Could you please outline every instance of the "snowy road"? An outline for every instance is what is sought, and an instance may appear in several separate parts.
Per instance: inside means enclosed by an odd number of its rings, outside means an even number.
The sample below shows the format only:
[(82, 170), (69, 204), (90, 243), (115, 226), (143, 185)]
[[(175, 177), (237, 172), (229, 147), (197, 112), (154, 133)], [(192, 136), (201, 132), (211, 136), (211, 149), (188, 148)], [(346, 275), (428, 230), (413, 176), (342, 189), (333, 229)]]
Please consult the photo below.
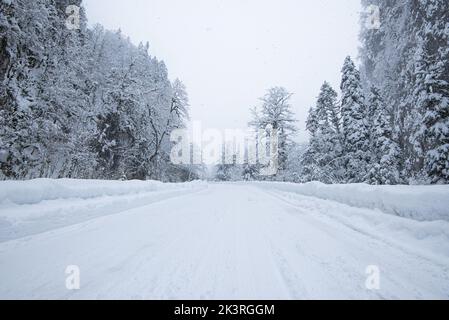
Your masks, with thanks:
[[(387, 298), (430, 298), (449, 299), (449, 234), (446, 221), (436, 224), (446, 232), (424, 233), (421, 229), (435, 230), (435, 223), (424, 223), (401, 218), (366, 209), (357, 209), (340, 203), (307, 197), (250, 184), (211, 184), (206, 188), (132, 208), (65, 227), (59, 227), (46, 232), (0, 243), (0, 298), (19, 298), (100, 299), (108, 298), (155, 299), (173, 298), (188, 299), (282, 299), (339, 298), (380, 299)], [(65, 270), (68, 265), (80, 266), (81, 290), (67, 291)], [(380, 290), (366, 288), (367, 266), (377, 266), (380, 270)]]

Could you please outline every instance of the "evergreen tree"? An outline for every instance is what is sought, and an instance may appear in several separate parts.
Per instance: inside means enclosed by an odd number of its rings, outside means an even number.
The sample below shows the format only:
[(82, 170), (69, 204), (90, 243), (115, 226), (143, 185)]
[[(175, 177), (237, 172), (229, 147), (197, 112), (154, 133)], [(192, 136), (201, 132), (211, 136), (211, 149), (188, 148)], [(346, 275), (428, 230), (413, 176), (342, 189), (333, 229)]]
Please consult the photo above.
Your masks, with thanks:
[(392, 139), (391, 120), (387, 111), (379, 90), (375, 87), (372, 87), (368, 102), (371, 118), (372, 119), (370, 129), (370, 141), (371, 159), (370, 168), (365, 179), (367, 183), (378, 185), (383, 184), (391, 185), (399, 183), (398, 159), (399, 155), (399, 149), (397, 145)]
[(340, 183), (344, 178), (344, 170), (342, 158), (342, 149), (340, 131), (340, 125), (338, 117), (337, 94), (333, 88), (326, 82), (322, 86), (315, 108), (310, 109), (307, 125), (311, 137), (310, 142), (303, 161), (308, 181), (318, 181), (326, 183)]
[(362, 89), (360, 75), (353, 62), (350, 57), (346, 57), (342, 71), (343, 76), (341, 85), (342, 99), (341, 114), (342, 112), (343, 150), (346, 160), (346, 180), (351, 183), (355, 183), (362, 182), (366, 176), (370, 160), (369, 147), (369, 136), (367, 118), (368, 114), (364, 99), (364, 95)]
[(416, 79), (415, 94), (417, 107), (424, 115), (421, 128), (416, 135), (423, 145), (424, 169), (432, 183), (449, 183), (449, 44), (449, 6), (447, 1), (435, 0), (421, 0), (420, 13), (424, 18), (423, 28), (418, 32), (419, 46), (416, 57)]
[(403, 2), (384, 0), (362, 0), (364, 7), (374, 4), (380, 6), (380, 29), (370, 29), (363, 26), (361, 35), (362, 45), (361, 51), (363, 78), (365, 83), (377, 85), (385, 98), (386, 109), (391, 119), (392, 134), (399, 147), (399, 165), (402, 182), (420, 182), (447, 183), (445, 176), (447, 161), (447, 126), (446, 113), (448, 94), (447, 90), (448, 76), (448, 32), (448, 22), (449, 2), (444, 0), (416, 0)]

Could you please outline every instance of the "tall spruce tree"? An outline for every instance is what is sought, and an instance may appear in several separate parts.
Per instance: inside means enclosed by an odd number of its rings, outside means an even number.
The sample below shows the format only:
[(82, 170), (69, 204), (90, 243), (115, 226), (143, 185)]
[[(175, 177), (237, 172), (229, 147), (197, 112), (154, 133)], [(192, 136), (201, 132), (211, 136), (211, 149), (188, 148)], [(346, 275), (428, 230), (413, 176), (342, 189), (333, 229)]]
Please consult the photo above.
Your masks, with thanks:
[(371, 161), (368, 173), (365, 179), (367, 183), (378, 185), (391, 185), (399, 183), (399, 173), (398, 169), (399, 151), (397, 143), (393, 141), (390, 116), (386, 108), (380, 92), (378, 88), (372, 87), (367, 103), (369, 107), (371, 117), (370, 126), (370, 139)]
[(415, 89), (416, 105), (423, 115), (421, 128), (415, 135), (423, 146), (423, 159), (424, 170), (432, 183), (449, 183), (449, 31), (449, 6), (447, 1), (436, 0), (432, 1), (426, 0), (420, 0), (419, 14), (423, 17), (423, 26), (418, 33), (418, 49), (416, 57), (416, 82)]
[(322, 87), (315, 107), (310, 109), (307, 127), (310, 134), (310, 141), (309, 146), (304, 156), (303, 163), (307, 177), (306, 180), (311, 181), (320, 181), (326, 183), (337, 183), (342, 182), (345, 177), (340, 130), (340, 123), (337, 115), (338, 113), (337, 94), (333, 88), (325, 81)]
[(377, 5), (380, 9), (380, 29), (368, 28), (363, 23), (361, 32), (362, 48), (361, 53), (363, 77), (365, 83), (377, 85), (385, 98), (386, 108), (391, 118), (391, 129), (400, 151), (400, 159), (399, 164), (402, 182), (420, 182), (447, 183), (447, 119), (447, 105), (448, 93), (447, 89), (448, 77), (448, 23), (449, 2), (444, 0), (416, 0), (403, 2), (384, 0), (362, 0), (363, 6)]
[(343, 76), (341, 85), (342, 97), (341, 113), (342, 117), (343, 147), (343, 152), (345, 156), (346, 176), (347, 182), (354, 183), (363, 182), (368, 170), (368, 165), (370, 162), (368, 121), (367, 122), (368, 113), (361, 84), (360, 74), (351, 58), (347, 56), (342, 71)]

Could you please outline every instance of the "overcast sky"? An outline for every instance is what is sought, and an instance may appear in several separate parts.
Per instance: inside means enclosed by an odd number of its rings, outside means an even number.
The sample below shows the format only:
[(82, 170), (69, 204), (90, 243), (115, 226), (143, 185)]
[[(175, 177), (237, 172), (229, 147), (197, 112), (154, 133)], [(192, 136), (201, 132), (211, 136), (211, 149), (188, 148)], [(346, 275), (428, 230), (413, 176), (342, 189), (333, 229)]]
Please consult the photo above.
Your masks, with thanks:
[(249, 118), (249, 108), (258, 105), (258, 99), (271, 86), (283, 86), (295, 94), (292, 103), (298, 119), (298, 125), (301, 130), (298, 140), (304, 141), (307, 137), (304, 131), (308, 108), (315, 103), (321, 84), (327, 79), (337, 90), (340, 80), (340, 70), (347, 54), (357, 58), (360, 0), (146, 0), (84, 0), (90, 24), (100, 23), (109, 29), (121, 29), (124, 34), (129, 35), (134, 43), (150, 41), (150, 54), (166, 62), (172, 80), (178, 77), (186, 84), (190, 98), (192, 120), (200, 120), (205, 128), (245, 128)]

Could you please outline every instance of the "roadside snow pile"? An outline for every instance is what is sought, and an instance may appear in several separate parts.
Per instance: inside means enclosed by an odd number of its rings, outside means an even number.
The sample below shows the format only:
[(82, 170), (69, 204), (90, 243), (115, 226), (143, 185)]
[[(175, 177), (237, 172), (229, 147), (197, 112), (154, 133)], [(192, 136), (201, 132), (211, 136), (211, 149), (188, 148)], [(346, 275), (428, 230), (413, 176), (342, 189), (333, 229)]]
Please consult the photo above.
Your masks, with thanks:
[(0, 242), (2, 242), (48, 231), (87, 221), (104, 216), (115, 214), (134, 208), (147, 206), (153, 203), (181, 196), (208, 188), (204, 182), (196, 182), (180, 184), (166, 184), (154, 181), (125, 181), (73, 180), (65, 179), (59, 180), (39, 179), (30, 181), (10, 181), (0, 182)]
[(337, 185), (326, 185), (321, 183), (315, 182), (304, 184), (282, 183), (268, 183), (262, 182), (257, 185), (282, 191), (291, 192), (307, 196), (316, 197), (320, 199), (335, 201), (359, 208), (378, 209), (386, 213), (393, 214), (402, 217), (409, 218), (421, 221), (449, 220), (449, 186), (374, 186), (363, 184)]
[(121, 196), (131, 194), (184, 189), (191, 189), (200, 182), (181, 184), (167, 184), (156, 181), (125, 181), (82, 180), (62, 179), (58, 180), (46, 179), (38, 179), (27, 181), (0, 181), (0, 206), (11, 204), (21, 205), (26, 204), (36, 204), (46, 200), (69, 199), (89, 199), (107, 196)]
[(327, 220), (328, 224), (334, 227), (340, 226), (344, 226), (352, 230), (386, 242), (393, 246), (403, 248), (410, 252), (420, 252), (421, 255), (432, 259), (437, 259), (444, 265), (449, 265), (449, 221), (437, 220), (439, 221), (418, 221), (384, 213), (377, 209), (360, 208), (330, 200), (325, 200), (296, 193), (282, 191), (271, 189), (269, 193), (295, 207), (295, 211), (323, 222)]

